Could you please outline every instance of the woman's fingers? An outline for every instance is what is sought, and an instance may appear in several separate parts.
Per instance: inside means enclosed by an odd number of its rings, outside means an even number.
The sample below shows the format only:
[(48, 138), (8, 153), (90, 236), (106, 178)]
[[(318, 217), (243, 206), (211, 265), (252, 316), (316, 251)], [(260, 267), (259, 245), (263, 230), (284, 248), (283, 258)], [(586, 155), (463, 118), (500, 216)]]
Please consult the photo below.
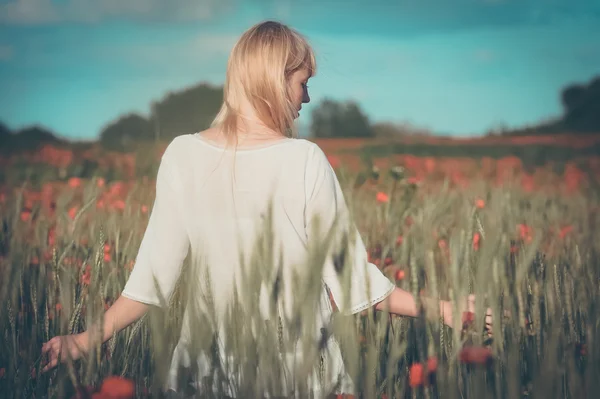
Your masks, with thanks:
[(54, 368), (57, 364), (58, 363), (57, 358), (54, 358), (48, 362), (42, 369), (42, 373), (45, 373), (50, 370)]
[(43, 367), (42, 372), (46, 372), (55, 367), (58, 363), (59, 354), (61, 353), (62, 349), (62, 342), (60, 337), (55, 337), (42, 345), (42, 355), (46, 355), (47, 359), (48, 359), (47, 363), (45, 367)]

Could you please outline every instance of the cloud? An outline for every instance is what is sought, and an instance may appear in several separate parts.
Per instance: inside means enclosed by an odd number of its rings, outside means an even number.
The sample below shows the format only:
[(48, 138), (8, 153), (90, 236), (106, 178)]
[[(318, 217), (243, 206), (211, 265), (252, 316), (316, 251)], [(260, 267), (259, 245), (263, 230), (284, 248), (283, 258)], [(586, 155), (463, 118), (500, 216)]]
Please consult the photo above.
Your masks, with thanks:
[(5, 61), (7, 61), (11, 59), (13, 55), (13, 49), (11, 46), (7, 45), (0, 45), (0, 62)]
[(135, 64), (158, 63), (168, 63), (189, 62), (196, 63), (200, 61), (205, 60), (209, 57), (226, 57), (240, 36), (229, 34), (202, 34), (189, 39), (176, 42), (172, 42), (140, 45), (140, 44), (123, 43), (94, 49), (95, 55), (106, 59), (126, 59)]
[(55, 7), (51, 0), (19, 0), (0, 5), (0, 22), (3, 23), (28, 24), (36, 24), (53, 23), (59, 21), (59, 16)]
[(67, 0), (59, 3), (51, 0), (13, 0), (5, 4), (0, 4), (0, 23), (20, 25), (52, 24), (61, 22), (94, 23), (109, 19), (125, 18), (129, 19), (152, 22), (160, 22), (164, 21), (173, 22), (200, 21), (207, 20), (231, 10), (235, 0), (180, 0), (176, 2), (172, 0)]

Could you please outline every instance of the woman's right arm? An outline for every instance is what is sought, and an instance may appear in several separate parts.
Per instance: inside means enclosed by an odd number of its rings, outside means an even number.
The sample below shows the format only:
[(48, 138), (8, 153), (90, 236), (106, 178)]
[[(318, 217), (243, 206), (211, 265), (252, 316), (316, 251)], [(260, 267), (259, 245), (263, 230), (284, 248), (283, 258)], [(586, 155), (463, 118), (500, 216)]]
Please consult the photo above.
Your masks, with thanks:
[(59, 353), (63, 359), (68, 356), (76, 360), (90, 349), (94, 342), (106, 342), (114, 333), (118, 332), (143, 316), (151, 305), (160, 306), (167, 306), (181, 272), (182, 265), (190, 247), (190, 242), (185, 225), (185, 215), (179, 199), (183, 197), (182, 190), (182, 183), (174, 163), (178, 156), (177, 146), (170, 145), (164, 153), (157, 174), (155, 199), (146, 230), (136, 257), (135, 265), (120, 296), (104, 315), (102, 323), (102, 337), (94, 336), (100, 328), (91, 329), (79, 334), (55, 337), (43, 345), (42, 352), (48, 354), (48, 362), (43, 371), (46, 371), (57, 365)]
[[(60, 357), (64, 362), (68, 356), (74, 361), (90, 351), (92, 344), (97, 340), (92, 336), (93, 332), (89, 329), (79, 334), (54, 337), (42, 346), (42, 355), (47, 354), (47, 362), (41, 372), (45, 372), (51, 369), (57, 365)], [(104, 315), (101, 342), (103, 343), (110, 339), (114, 333), (117, 333), (142, 317), (147, 311), (150, 305), (130, 299), (124, 296), (120, 296)]]

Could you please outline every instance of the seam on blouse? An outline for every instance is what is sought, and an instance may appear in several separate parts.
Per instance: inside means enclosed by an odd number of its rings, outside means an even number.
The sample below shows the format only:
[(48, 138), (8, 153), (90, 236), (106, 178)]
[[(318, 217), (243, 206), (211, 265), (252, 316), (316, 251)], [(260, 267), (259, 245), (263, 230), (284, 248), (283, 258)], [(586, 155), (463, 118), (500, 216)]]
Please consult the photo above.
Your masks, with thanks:
[[(306, 177), (308, 168), (312, 166), (310, 161), (315, 158), (318, 149), (321, 149), (317, 145), (313, 143), (310, 147), (310, 151), (307, 158), (307, 166), (305, 169), (305, 186), (306, 184)], [(325, 183), (324, 177), (320, 182), (314, 182), (318, 183), (312, 191), (310, 196), (314, 197), (314, 194), (319, 192), (321, 188)], [(316, 176), (315, 175), (317, 181), (319, 179), (319, 173), (321, 168), (318, 169)], [(309, 199), (307, 195), (307, 205)], [(321, 159), (318, 160), (321, 161)], [(306, 191), (305, 194), (306, 196)]]
[(393, 292), (396, 287), (397, 286), (390, 284), (390, 288), (385, 293), (378, 297), (372, 300), (368, 300), (344, 313), (345, 315), (349, 315), (358, 313), (368, 308), (381, 301), (387, 297)]
[(162, 307), (160, 303), (158, 303), (155, 301), (140, 297), (136, 295), (131, 294), (126, 291), (122, 291), (121, 294), (123, 296), (136, 301), (144, 303), (144, 304)]
[[(333, 201), (336, 215), (334, 221), (331, 226), (327, 226), (328, 230), (333, 226), (337, 226), (337, 220), (341, 217), (339, 213), (343, 213), (343, 208), (338, 207), (339, 196), (337, 190), (337, 177), (326, 158), (321, 148), (316, 143), (311, 143), (312, 152), (309, 156), (309, 160), (308, 165), (310, 163), (310, 159), (318, 155), (319, 165), (324, 161), (325, 165), (320, 165), (316, 175), (317, 184), (311, 194), (313, 198), (324, 186), (331, 182), (327, 182), (328, 178), (332, 178)], [(312, 215), (311, 219), (307, 219), (307, 213), (310, 201), (308, 197), (306, 197), (305, 205), (304, 218), (305, 231), (309, 234), (312, 232), (308, 228), (313, 221), (314, 215)], [(322, 219), (323, 215), (319, 213), (318, 217)], [(305, 188), (306, 186), (306, 171), (305, 173)]]
[[(171, 162), (167, 156), (167, 151), (163, 154), (162, 161), (165, 165), (167, 167), (162, 170), (166, 173), (167, 180), (166, 183), (173, 192), (178, 200), (179, 202), (183, 198), (183, 194), (182, 189), (183, 185), (178, 175), (172, 169), (176, 167)], [(191, 235), (184, 217), (181, 211), (176, 208), (177, 217), (185, 232), (187, 237), (191, 245)]]

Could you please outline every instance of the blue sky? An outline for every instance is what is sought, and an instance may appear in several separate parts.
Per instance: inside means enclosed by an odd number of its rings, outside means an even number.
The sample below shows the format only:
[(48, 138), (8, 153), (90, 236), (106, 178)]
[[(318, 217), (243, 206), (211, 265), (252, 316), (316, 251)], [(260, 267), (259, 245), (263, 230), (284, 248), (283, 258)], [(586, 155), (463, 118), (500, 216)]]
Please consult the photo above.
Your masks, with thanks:
[(537, 123), (561, 115), (560, 90), (570, 83), (585, 83), (600, 72), (600, 1), (594, 0), (299, 0), (0, 0), (0, 120), (14, 130), (37, 123), (69, 138), (95, 138), (104, 125), (129, 112), (149, 113), (149, 103), (168, 93), (202, 81), (223, 84), (227, 55), (240, 34), (254, 23), (271, 17), (289, 24), (307, 36), (317, 51), (319, 72), (309, 83), (312, 103), (304, 107), (303, 123), (308, 125), (311, 109), (325, 97), (356, 100), (372, 120), (407, 123), (443, 134), (461, 136), (478, 135), (501, 123), (511, 127)]

